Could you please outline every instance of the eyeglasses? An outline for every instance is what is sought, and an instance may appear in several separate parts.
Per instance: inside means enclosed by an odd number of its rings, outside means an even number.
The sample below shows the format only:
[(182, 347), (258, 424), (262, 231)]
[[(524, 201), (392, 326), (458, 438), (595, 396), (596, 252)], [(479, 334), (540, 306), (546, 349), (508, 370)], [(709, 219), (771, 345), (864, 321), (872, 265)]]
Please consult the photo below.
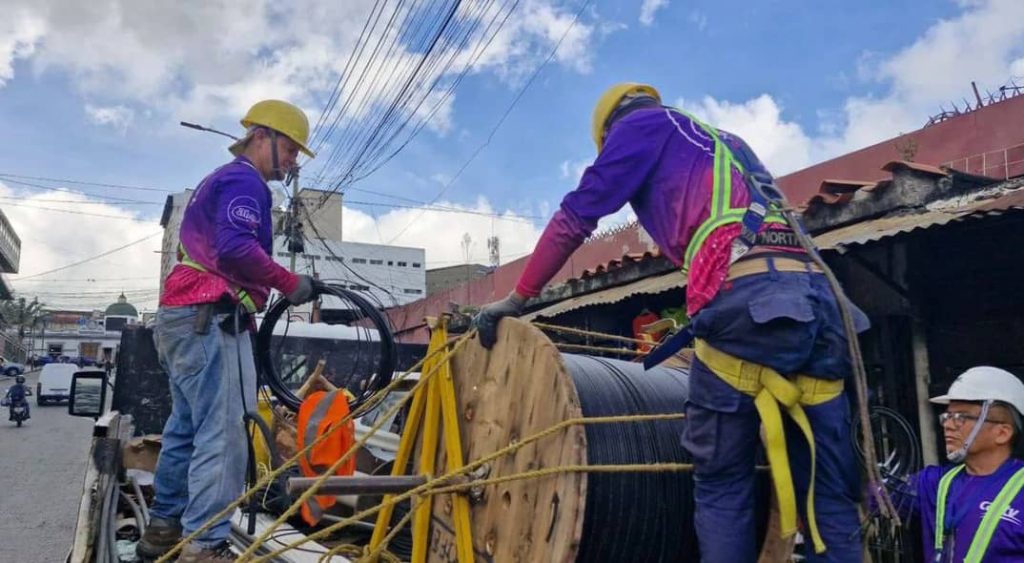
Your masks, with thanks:
[[(959, 428), (963, 426), (966, 421), (977, 421), (980, 417), (962, 412), (943, 412), (938, 417), (940, 425), (945, 425), (948, 421), (952, 421), (952, 426), (955, 428)], [(998, 420), (987, 419), (982, 422), (997, 424), (1011, 424), (1007, 422)]]

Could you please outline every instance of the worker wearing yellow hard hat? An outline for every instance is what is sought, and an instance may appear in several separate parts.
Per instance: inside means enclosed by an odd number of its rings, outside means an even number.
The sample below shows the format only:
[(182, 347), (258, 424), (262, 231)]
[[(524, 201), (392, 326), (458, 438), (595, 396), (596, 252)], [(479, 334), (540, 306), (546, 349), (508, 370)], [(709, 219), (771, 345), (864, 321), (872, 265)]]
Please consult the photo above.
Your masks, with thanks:
[[(178, 262), (164, 282), (154, 330), (154, 342), (171, 389), (172, 410), (163, 430), (162, 447), (154, 478), (155, 497), (149, 522), (136, 548), (142, 557), (157, 558), (175, 547), (182, 537), (197, 531), (243, 492), (248, 437), (242, 416), (256, 412), (256, 370), (249, 331), (255, 326), (253, 316), (265, 306), (271, 289), (277, 290), (295, 305), (309, 301), (314, 294), (312, 277), (292, 273), (273, 260), (272, 198), (267, 181), (284, 177), (295, 165), (299, 152), (314, 156), (308, 146), (309, 124), (300, 108), (279, 100), (265, 100), (253, 105), (241, 122), (246, 129), (244, 136), (230, 147), (234, 160), (216, 169), (199, 183), (184, 211), (179, 234)], [(235, 561), (226, 541), (232, 524), (223, 517), (184, 546), (177, 561), (184, 563)]]
[[(793, 227), (776, 210), (782, 202), (771, 175), (743, 139), (706, 124), (683, 111), (663, 105), (660, 91), (645, 83), (627, 82), (613, 85), (600, 95), (593, 111), (591, 135), (599, 153), (547, 225), (512, 294), (482, 308), (475, 320), (483, 346), (503, 345), (497, 322), (504, 316), (518, 316), (597, 227), (599, 220), (629, 204), (664, 256), (679, 266), (686, 277), (686, 308), (692, 323), (647, 356), (653, 364), (662, 353), (695, 341), (696, 357), (691, 373), (685, 425), (682, 440), (693, 458), (696, 508), (695, 521), (703, 562), (743, 562), (756, 560), (754, 473), (760, 421), (764, 424), (773, 479), (778, 494), (783, 535), (795, 535), (801, 516), (809, 547), (803, 555), (806, 561), (861, 561), (858, 503), (860, 492), (858, 463), (853, 446), (845, 379), (852, 371), (837, 298)], [(866, 316), (851, 305), (859, 329), (866, 328)]]
[[(300, 151), (311, 158), (315, 158), (315, 153), (307, 146), (309, 141), (309, 123), (304, 111), (292, 104), (279, 100), (266, 100), (255, 103), (240, 121), (246, 131), (245, 135), (228, 148), (236, 156), (240, 155), (248, 144), (259, 131), (266, 131), (271, 138), (271, 165), (273, 172), (272, 178), (280, 180), (284, 178), (284, 174), (295, 165), (295, 159), (293, 155), (289, 166), (282, 166), (281, 153), (288, 151)], [(279, 148), (278, 135), (282, 135), (292, 142), (294, 146)]]

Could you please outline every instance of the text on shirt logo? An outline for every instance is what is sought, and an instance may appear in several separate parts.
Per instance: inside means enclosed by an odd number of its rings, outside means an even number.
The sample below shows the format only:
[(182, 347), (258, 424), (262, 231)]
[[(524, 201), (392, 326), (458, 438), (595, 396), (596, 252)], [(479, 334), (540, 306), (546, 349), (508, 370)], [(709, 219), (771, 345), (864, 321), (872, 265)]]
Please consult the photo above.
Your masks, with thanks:
[[(1008, 507), (1000, 517), (1001, 520), (1007, 521), (1021, 526), (1021, 521), (1018, 517), (1020, 514), (1020, 510)], [(984, 512), (986, 512), (992, 503), (991, 501), (984, 501), (979, 504), (979, 508)]]
[(232, 224), (237, 227), (252, 230), (257, 229), (261, 219), (256, 200), (249, 196), (239, 196), (230, 201), (228, 208), (228, 217)]

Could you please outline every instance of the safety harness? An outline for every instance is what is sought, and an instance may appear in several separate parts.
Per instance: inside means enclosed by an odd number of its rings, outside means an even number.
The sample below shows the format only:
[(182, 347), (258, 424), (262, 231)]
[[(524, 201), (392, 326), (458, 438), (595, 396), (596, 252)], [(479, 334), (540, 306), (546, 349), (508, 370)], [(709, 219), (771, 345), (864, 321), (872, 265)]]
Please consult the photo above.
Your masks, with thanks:
[[(722, 141), (717, 131), (685, 111), (674, 108), (663, 107), (667, 117), (674, 125), (679, 133), (690, 141), (694, 142), (672, 115), (673, 111), (685, 116), (699, 127), (714, 144), (714, 161), (712, 195), (709, 217), (699, 226), (688, 244), (685, 252), (682, 273), (687, 276), (693, 258), (709, 236), (718, 228), (737, 223), (742, 224), (740, 235), (733, 241), (730, 256), (730, 264), (735, 263), (757, 244), (780, 246), (797, 246), (791, 238), (780, 232), (777, 236), (760, 230), (765, 223), (786, 224), (785, 220), (776, 212), (771, 211), (771, 203), (782, 201), (783, 197), (768, 172), (750, 170), (749, 164), (753, 162), (753, 156), (744, 154), (745, 159), (737, 158), (731, 147)], [(645, 370), (658, 365), (691, 343), (695, 336), (688, 325), (682, 328), (653, 350), (644, 360)], [(744, 176), (751, 199), (747, 208), (732, 207), (732, 172), (734, 168)]]
[[(232, 285), (230, 288), (234, 296), (250, 315), (258, 312), (258, 308), (255, 302), (248, 292), (236, 285)], [(210, 271), (202, 265), (190, 258), (183, 245), (179, 243), (179, 255), (181, 264), (201, 272), (207, 273)]]
[[(981, 563), (1002, 516), (1024, 486), (1024, 467), (1014, 473), (988, 507), (974, 536), (964, 560), (965, 563)], [(941, 561), (946, 540), (945, 519), (948, 493), (953, 479), (966, 467), (961, 463), (945, 473), (939, 483), (936, 512), (934, 544), (935, 554), (935, 561)]]
[[(826, 547), (819, 533), (814, 508), (815, 447), (812, 429), (803, 407), (824, 403), (842, 395), (843, 380), (826, 380), (804, 375), (787, 378), (769, 367), (735, 357), (714, 348), (699, 338), (694, 345), (697, 358), (721, 379), (737, 390), (752, 397), (764, 427), (771, 473), (779, 504), (782, 536), (790, 536), (797, 531), (796, 497), (786, 445), (780, 405), (799, 427), (808, 443), (811, 457), (811, 481), (808, 489), (806, 513), (808, 530), (816, 552), (824, 552)], [(741, 233), (734, 239), (730, 252), (730, 265), (736, 263), (757, 244), (797, 246), (784, 232), (773, 238), (760, 231), (765, 223), (786, 224), (785, 219), (771, 207), (784, 199), (768, 172), (751, 170), (752, 155), (742, 154), (743, 160), (722, 140), (716, 130), (681, 110), (664, 108), (667, 115), (682, 136), (689, 137), (670, 112), (677, 111), (699, 126), (714, 143), (714, 165), (710, 215), (698, 228), (687, 246), (684, 256), (683, 273), (687, 274), (697, 252), (716, 229), (731, 224), (741, 223)], [(652, 351), (643, 361), (646, 369), (658, 364), (695, 340), (692, 330), (688, 325)], [(752, 200), (746, 208), (732, 207), (732, 173), (734, 168), (744, 176)]]
[(809, 446), (811, 461), (811, 475), (806, 504), (807, 524), (816, 553), (821, 553), (826, 549), (818, 530), (814, 507), (815, 447), (812, 429), (803, 407), (821, 404), (838, 397), (843, 391), (843, 380), (828, 380), (802, 375), (789, 379), (768, 367), (738, 358), (714, 348), (698, 338), (695, 343), (695, 353), (698, 359), (720, 378), (738, 391), (753, 397), (765, 431), (768, 459), (779, 506), (781, 535), (786, 537), (796, 533), (796, 496), (793, 483), (780, 410), (780, 404), (801, 430)]

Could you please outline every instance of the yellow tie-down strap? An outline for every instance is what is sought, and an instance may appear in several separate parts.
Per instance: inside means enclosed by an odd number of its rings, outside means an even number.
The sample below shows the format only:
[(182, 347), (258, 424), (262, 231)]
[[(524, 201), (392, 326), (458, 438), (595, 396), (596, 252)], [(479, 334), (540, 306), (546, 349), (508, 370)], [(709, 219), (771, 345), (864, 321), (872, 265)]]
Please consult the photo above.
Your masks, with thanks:
[(739, 391), (755, 398), (754, 402), (765, 430), (769, 465), (779, 505), (781, 535), (786, 538), (796, 533), (796, 498), (779, 405), (783, 406), (801, 430), (809, 445), (811, 457), (811, 476), (807, 498), (807, 525), (816, 553), (824, 552), (826, 547), (818, 531), (814, 507), (815, 449), (813, 434), (809, 421), (802, 407), (820, 404), (839, 396), (843, 389), (843, 380), (827, 380), (801, 375), (789, 380), (771, 368), (735, 357), (714, 348), (698, 338), (695, 343), (695, 353), (698, 359), (724, 381)]

